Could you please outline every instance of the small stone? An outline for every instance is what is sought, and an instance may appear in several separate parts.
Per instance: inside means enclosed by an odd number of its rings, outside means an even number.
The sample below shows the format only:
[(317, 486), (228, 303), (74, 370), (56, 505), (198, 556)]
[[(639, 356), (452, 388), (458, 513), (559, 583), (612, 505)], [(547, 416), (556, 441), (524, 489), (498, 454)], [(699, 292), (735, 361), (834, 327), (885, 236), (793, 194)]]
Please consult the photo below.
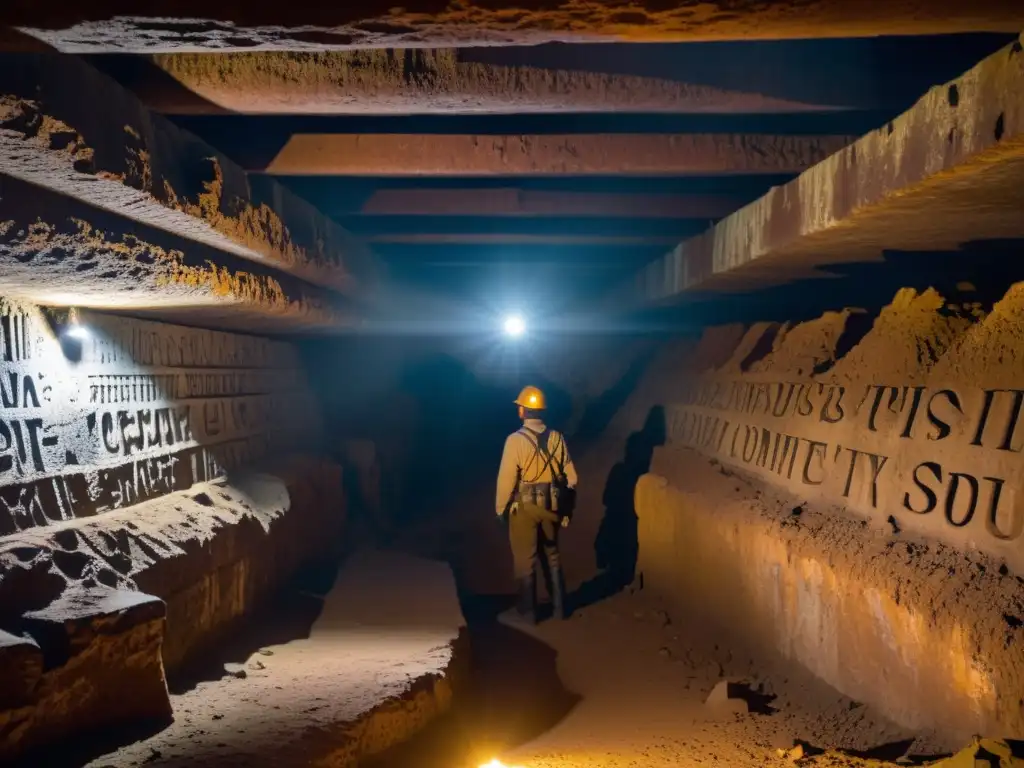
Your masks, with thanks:
[(668, 613), (662, 610), (657, 612), (656, 615), (661, 624), (662, 627), (667, 627), (671, 625), (671, 619)]
[(218, 714), (214, 714), (212, 717), (213, 720), (219, 720), (223, 719), (224, 715), (219, 713)]
[(266, 666), (260, 661), (257, 659), (252, 661), (248, 664), (248, 668), (252, 670), (265, 670)]
[(658, 651), (659, 655), (666, 658), (671, 657), (671, 650), (668, 648), (663, 646)]
[(805, 752), (802, 744), (798, 744), (786, 752), (785, 757), (791, 762), (797, 762), (805, 757)]
[(271, 656), (275, 654), (272, 650), (263, 648), (265, 649), (260, 649), (259, 648), (258, 653), (263, 656)]
[(706, 706), (715, 711), (721, 713), (728, 713), (745, 714), (749, 712), (749, 707), (746, 701), (740, 698), (730, 697), (730, 682), (723, 680), (716, 684), (708, 696), (705, 702)]
[(247, 677), (246, 670), (242, 664), (229, 663), (225, 665), (225, 671), (229, 677), (235, 677), (233, 678), (243, 679)]

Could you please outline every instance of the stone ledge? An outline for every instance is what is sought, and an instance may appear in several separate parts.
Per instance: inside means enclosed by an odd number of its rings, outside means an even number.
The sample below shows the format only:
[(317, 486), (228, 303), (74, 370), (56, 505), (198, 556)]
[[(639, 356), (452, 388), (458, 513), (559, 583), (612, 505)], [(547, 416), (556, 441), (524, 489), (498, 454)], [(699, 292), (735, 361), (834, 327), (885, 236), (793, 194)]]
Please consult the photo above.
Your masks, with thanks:
[[(296, 456), (278, 462), (275, 475), (240, 474), (227, 481), (205, 483), (117, 512), (32, 529), (0, 538), (0, 625), (13, 632), (27, 631), (41, 645), (34, 651), (10, 635), (0, 634), (0, 691), (32, 692), (28, 704), (0, 711), (0, 758), (12, 757), (32, 747), (55, 743), (80, 730), (169, 718), (170, 706), (164, 681), (164, 666), (173, 671), (274, 594), (301, 566), (330, 558), (340, 539), (344, 516), (340, 468), (324, 459)], [(45, 660), (45, 670), (37, 684), (32, 677)], [(84, 710), (76, 702), (107, 701)]]
[(1020, 645), (1024, 640), (1020, 619), (1024, 602), (1021, 584), (996, 562), (950, 548), (872, 529), (866, 523), (821, 512), (796, 500), (736, 473), (720, 472), (691, 451), (681, 450), (657, 456), (653, 473), (640, 477), (635, 496), (639, 521), (640, 563), (645, 585), (677, 603), (688, 615), (697, 615), (735, 641), (762, 648), (771, 647), (797, 661), (849, 697), (875, 705), (896, 722), (911, 728), (941, 728), (952, 734), (995, 733), (1018, 737), (1024, 735), (1024, 722), (1018, 702), (1024, 679)]
[(0, 171), (133, 220), (282, 271), (319, 286), (350, 294), (361, 291), (373, 279), (371, 255), (342, 229), (302, 199), (270, 180), (254, 180), (225, 156), (161, 116), (148, 112), (135, 96), (76, 57), (28, 54), (0, 55)]
[(5, 690), (9, 684), (32, 692), (20, 705), (0, 710), (0, 759), (11, 759), (30, 748), (82, 734), (94, 735), (108, 728), (143, 722), (167, 722), (171, 716), (161, 657), (161, 645), (164, 634), (164, 602), (140, 592), (102, 588), (71, 589), (48, 608), (25, 615), (23, 625), (40, 645), (46, 668), (41, 672), (34, 658), (19, 669), (3, 669), (16, 675), (3, 681)]
[(0, 294), (51, 306), (72, 306), (121, 311), (172, 321), (257, 332), (337, 330), (357, 322), (356, 313), (342, 297), (265, 264), (258, 264), (244, 258), (92, 206), (83, 201), (5, 174), (0, 168), (0, 254), (4, 267), (0, 280)]
[(145, 763), (160, 766), (187, 766), (209, 762), (224, 766), (310, 765), (337, 768), (353, 766), (404, 741), (449, 709), (462, 677), (467, 648), (462, 615), (452, 574), (447, 564), (395, 553), (366, 552), (355, 555), (341, 570), (308, 637), (267, 647), (249, 658), (240, 675), (198, 685), (194, 690), (174, 698), (176, 722), (162, 733), (97, 760), (94, 765), (119, 768)]
[(30, 703), (43, 673), (43, 654), (38, 644), (29, 636), (17, 636), (0, 630), (0, 680), (5, 681), (0, 691), (0, 710), (20, 707)]

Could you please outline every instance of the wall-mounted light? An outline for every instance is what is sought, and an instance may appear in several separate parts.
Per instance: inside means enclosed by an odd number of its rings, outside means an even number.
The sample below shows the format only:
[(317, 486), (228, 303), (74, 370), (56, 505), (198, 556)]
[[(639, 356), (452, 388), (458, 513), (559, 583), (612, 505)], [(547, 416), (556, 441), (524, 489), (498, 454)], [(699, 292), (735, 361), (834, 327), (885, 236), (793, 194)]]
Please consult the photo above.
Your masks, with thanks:
[(80, 322), (79, 313), (75, 308), (69, 311), (67, 323), (63, 331), (64, 336), (81, 341), (89, 338), (91, 334), (88, 328)]

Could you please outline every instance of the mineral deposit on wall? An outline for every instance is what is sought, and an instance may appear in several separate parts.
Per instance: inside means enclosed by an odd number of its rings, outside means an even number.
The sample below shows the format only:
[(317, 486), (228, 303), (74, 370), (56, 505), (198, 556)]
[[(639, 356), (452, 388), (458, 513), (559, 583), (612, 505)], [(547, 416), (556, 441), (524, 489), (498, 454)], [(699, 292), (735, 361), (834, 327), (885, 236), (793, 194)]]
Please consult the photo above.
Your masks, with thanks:
[(0, 524), (0, 534), (121, 508), (208, 480), (272, 454), (293, 451), (317, 440), (316, 405), (308, 390), (294, 349), (286, 344), (258, 338), (87, 313), (79, 318), (88, 333), (82, 340), (66, 334), (67, 328), (35, 306), (0, 301)]

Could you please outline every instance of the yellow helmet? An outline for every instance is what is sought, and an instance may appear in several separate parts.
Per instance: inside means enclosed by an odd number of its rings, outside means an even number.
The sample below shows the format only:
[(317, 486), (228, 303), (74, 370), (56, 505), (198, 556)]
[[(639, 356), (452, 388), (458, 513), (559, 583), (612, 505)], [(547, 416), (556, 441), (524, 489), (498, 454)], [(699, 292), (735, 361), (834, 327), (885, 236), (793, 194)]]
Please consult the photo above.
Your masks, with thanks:
[(532, 386), (525, 386), (522, 390), (514, 403), (520, 406), (532, 410), (543, 410), (547, 407), (544, 394), (539, 388)]

